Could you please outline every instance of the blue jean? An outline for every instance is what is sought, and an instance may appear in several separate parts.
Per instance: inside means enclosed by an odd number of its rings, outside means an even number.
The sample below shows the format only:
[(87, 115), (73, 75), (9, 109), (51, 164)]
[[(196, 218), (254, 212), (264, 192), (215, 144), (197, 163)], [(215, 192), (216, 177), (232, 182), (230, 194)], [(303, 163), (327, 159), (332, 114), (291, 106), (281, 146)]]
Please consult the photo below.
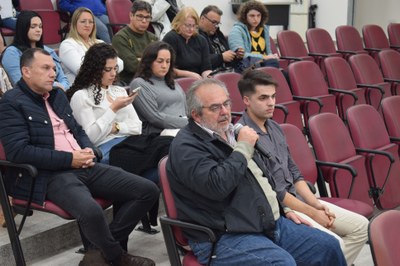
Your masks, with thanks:
[[(214, 266), (224, 265), (237, 266), (249, 265), (253, 266), (278, 265), (287, 266), (294, 265), (314, 266), (312, 265), (331, 266), (347, 265), (337, 239), (330, 235), (319, 230), (303, 225), (298, 225), (285, 218), (281, 217), (276, 221), (275, 240), (273, 241), (261, 234), (224, 234), (218, 241), (215, 252), (216, 258), (211, 259), (211, 265)], [(201, 264), (206, 264), (211, 250), (211, 242), (200, 242), (189, 241), (190, 246)]]
[(13, 17), (8, 18), (2, 19), (3, 27), (5, 27), (15, 31), (16, 27), (16, 24), (17, 18)]
[(109, 164), (109, 159), (110, 151), (112, 147), (118, 144), (127, 138), (128, 137), (121, 137), (119, 138), (115, 138), (108, 141), (98, 146), (102, 153), (102, 158), (101, 163), (108, 164)]
[[(159, 198), (159, 189), (154, 183), (136, 175), (124, 171), (120, 168), (106, 165), (101, 163), (96, 163), (93, 167), (85, 169), (74, 169), (56, 172), (48, 181), (46, 197), (76, 218), (84, 235), (92, 244), (100, 249), (108, 260), (114, 260), (126, 249), (127, 241), (129, 235), (140, 220), (148, 211)], [(97, 197), (112, 201), (118, 205), (118, 210), (115, 214), (113, 221), (109, 224), (102, 209), (92, 197)]]
[(107, 15), (101, 15), (99, 16), (95, 16), (95, 18), (97, 38), (102, 40), (105, 42), (110, 44), (111, 42), (110, 35), (107, 26), (109, 23), (109, 19)]

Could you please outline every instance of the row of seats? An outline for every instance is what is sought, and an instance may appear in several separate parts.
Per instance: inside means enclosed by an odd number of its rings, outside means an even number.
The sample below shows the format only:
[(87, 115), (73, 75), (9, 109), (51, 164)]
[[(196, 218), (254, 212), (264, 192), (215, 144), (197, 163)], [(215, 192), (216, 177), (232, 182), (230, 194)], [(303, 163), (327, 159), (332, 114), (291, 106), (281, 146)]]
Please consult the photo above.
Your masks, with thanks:
[[(383, 124), (382, 118), (376, 109), (369, 105), (364, 104), (350, 107), (348, 111), (348, 127), (338, 115), (331, 113), (323, 113), (312, 116), (309, 121), (311, 142), (314, 149), (314, 154), (301, 130), (292, 124), (282, 124), (292, 156), (306, 180), (314, 184), (322, 175), (325, 181), (329, 183), (332, 197), (323, 197), (327, 201), (370, 218), (373, 214), (375, 205), (381, 209), (390, 209), (400, 206), (400, 164), (397, 144), (390, 143), (389, 137)], [(161, 187), (167, 215), (160, 218), (163, 233), (171, 265), (194, 265), (201, 266), (191, 251), (186, 248), (188, 244), (181, 229), (199, 230), (207, 234), (211, 242), (216, 242), (216, 237), (209, 228), (181, 221), (178, 218), (177, 212), (165, 168), (168, 158), (164, 158), (159, 165)], [(378, 265), (396, 265), (398, 256), (397, 254), (382, 248), (386, 243), (378, 232), (373, 231), (370, 235), (370, 246), (374, 261)], [(382, 219), (387, 222), (383, 215), (370, 225), (382, 231), (380, 224)], [(391, 99), (397, 99), (397, 106), (400, 106), (400, 96), (395, 96)], [(178, 250), (178, 246), (183, 254), (182, 264)], [(389, 243), (399, 242), (390, 239)], [(390, 211), (391, 217), (396, 214)]]

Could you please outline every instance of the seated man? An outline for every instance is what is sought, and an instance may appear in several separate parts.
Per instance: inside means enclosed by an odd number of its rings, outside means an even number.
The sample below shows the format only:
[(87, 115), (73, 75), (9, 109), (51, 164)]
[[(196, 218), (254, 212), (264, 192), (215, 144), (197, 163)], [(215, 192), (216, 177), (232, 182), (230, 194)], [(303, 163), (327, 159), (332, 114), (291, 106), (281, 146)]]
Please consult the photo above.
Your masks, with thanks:
[(213, 265), (249, 265), (253, 266), (278, 265), (347, 265), (339, 244), (333, 236), (303, 224), (297, 224), (292, 221), (304, 221), (289, 209), (285, 210), (287, 219), (281, 215), (281, 209), (267, 177), (267, 173), (261, 158), (254, 148), (258, 135), (254, 130), (246, 126), (239, 130), (236, 143), (231, 122), (231, 101), (225, 85), (220, 81), (212, 79), (203, 79), (195, 82), (187, 93), (187, 100), (189, 124), (178, 133), (171, 145), (167, 167), (167, 172), (180, 219), (212, 228), (219, 238), (215, 246), (203, 234), (190, 231), (185, 232), (191, 248), (201, 264), (209, 262)]
[(309, 188), (298, 168), (290, 155), (283, 131), (277, 123), (270, 118), (272, 118), (275, 106), (276, 84), (268, 74), (258, 70), (246, 71), (238, 84), (246, 109), (238, 123), (249, 126), (255, 130), (259, 136), (259, 144), (263, 147), (271, 154), (270, 158), (263, 158), (266, 167), (275, 185), (274, 189), (277, 193), (279, 201), (291, 209), (298, 215), (312, 224), (313, 227), (332, 235), (339, 240), (348, 265), (352, 265), (357, 256), (365, 244), (368, 238), (368, 225), (369, 221), (363, 216), (318, 199), (314, 195)]
[(223, 13), (219, 7), (213, 5), (205, 6), (200, 15), (199, 26), (199, 33), (206, 38), (209, 46), (211, 64), (213, 70), (220, 68), (227, 67), (233, 67), (232, 63), (236, 58), (236, 53), (230, 50), (228, 42), (224, 35), (219, 28), (221, 17)]
[(138, 69), (139, 63), (143, 52), (147, 45), (154, 41), (159, 40), (155, 35), (147, 30), (152, 19), (152, 10), (151, 5), (147, 2), (138, 0), (133, 2), (129, 15), (130, 19), (130, 23), (114, 35), (112, 42), (113, 47), (117, 50), (119, 57), (124, 61), (124, 68), (119, 75), (121, 81), (128, 85), (129, 85)]
[[(53, 88), (56, 66), (48, 52), (39, 48), (25, 50), (21, 58), (21, 66), (22, 78), (12, 90), (6, 92), (0, 102), (0, 139), (4, 147), (7, 158), (11, 162), (33, 164), (38, 170), (34, 192), (33, 201), (41, 205), (46, 198), (62, 208), (76, 218), (85, 237), (101, 251), (93, 250), (86, 253), (80, 265), (128, 265), (156, 265), (151, 259), (133, 256), (126, 253), (128, 237), (138, 222), (158, 199), (159, 191), (156, 185), (152, 182), (114, 167), (94, 162), (93, 146), (88, 137), (74, 118), (65, 94), (61, 89)], [(10, 171), (5, 174), (8, 188), (14, 198), (27, 199), (31, 181), (29, 177), (20, 176), (19, 171)], [(109, 226), (102, 209), (92, 197), (100, 197), (114, 202), (119, 207), (114, 219)]]

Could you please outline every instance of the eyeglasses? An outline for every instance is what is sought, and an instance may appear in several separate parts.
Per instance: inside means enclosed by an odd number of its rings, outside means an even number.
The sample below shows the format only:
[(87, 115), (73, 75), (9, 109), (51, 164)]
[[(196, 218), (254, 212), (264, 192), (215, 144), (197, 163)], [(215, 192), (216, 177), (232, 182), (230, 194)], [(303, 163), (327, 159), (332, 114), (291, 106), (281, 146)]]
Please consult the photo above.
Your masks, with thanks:
[(147, 23), (148, 22), (152, 20), (152, 16), (144, 16), (140, 14), (136, 15), (135, 16), (138, 21), (143, 21), (144, 19)]
[(119, 68), (120, 67), (116, 66), (114, 67), (104, 67), (103, 71), (104, 70), (106, 72), (111, 72), (113, 70), (116, 72), (118, 72)]
[(203, 15), (203, 17), (204, 17), (211, 23), (216, 27), (219, 27), (221, 24), (221, 22), (214, 20), (209, 19), (206, 15)]
[(79, 23), (83, 24), (87, 24), (91, 25), (95, 23), (94, 22), (93, 20), (80, 20)]
[(208, 106), (202, 106), (202, 108), (206, 108), (210, 110), (212, 112), (216, 113), (220, 113), (222, 109), (222, 107), (225, 107), (226, 109), (231, 108), (232, 104), (232, 101), (229, 99), (224, 102), (225, 103), (219, 104), (215, 104)]
[(187, 29), (192, 29), (197, 30), (198, 29), (198, 25), (183, 24), (183, 26)]

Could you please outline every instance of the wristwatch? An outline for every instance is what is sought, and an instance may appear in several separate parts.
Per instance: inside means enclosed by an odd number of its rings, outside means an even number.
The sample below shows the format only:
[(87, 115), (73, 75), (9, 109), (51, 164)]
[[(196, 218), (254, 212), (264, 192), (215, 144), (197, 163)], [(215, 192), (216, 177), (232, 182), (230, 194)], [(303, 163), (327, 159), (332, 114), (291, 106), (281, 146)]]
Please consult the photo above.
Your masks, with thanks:
[(118, 134), (120, 130), (120, 126), (118, 122), (115, 122), (116, 135), (117, 134)]

